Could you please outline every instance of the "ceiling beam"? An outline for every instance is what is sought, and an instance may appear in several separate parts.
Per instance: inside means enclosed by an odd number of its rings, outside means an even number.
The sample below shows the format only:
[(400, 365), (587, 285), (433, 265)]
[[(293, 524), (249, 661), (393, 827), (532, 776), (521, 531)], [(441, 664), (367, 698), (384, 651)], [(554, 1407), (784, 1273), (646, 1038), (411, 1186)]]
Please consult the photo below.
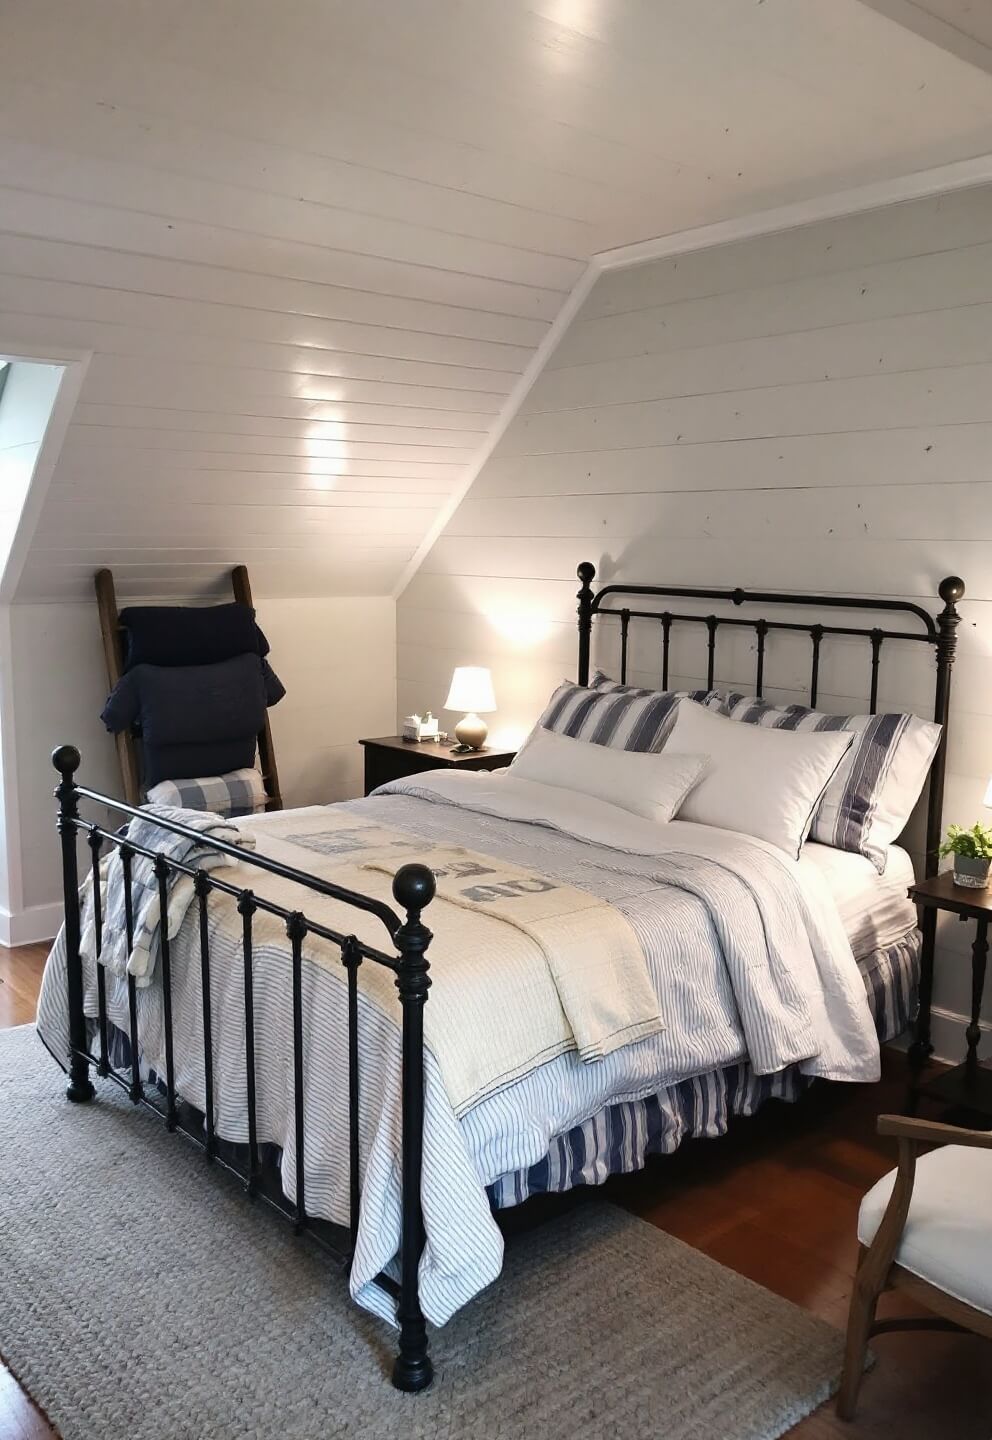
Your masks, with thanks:
[(983, 20), (973, 19), (969, 6), (961, 0), (861, 0), (861, 3), (949, 53), (992, 75), (992, 22), (987, 18)]

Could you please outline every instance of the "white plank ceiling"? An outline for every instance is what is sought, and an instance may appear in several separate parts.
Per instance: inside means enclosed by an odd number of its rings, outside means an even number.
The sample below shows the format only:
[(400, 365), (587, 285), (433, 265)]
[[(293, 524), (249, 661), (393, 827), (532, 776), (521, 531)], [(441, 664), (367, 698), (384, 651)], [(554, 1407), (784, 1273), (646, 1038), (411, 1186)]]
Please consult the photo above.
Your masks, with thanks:
[(463, 483), (509, 395), (592, 254), (602, 249), (992, 150), (992, 78), (855, 0), (168, 0), (3, 0), (0, 21), (0, 351), (94, 352), (20, 583), (19, 600), (88, 596), (94, 567), (110, 563), (128, 594), (180, 595), (214, 590), (231, 563), (248, 562), (259, 595), (389, 593), (452, 492)]

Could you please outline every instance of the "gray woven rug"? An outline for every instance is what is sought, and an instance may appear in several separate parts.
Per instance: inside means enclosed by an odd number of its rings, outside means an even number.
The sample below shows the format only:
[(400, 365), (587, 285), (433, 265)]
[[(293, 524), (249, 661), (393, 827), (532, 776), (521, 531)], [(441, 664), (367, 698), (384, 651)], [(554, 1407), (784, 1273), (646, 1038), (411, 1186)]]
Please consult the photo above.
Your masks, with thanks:
[(839, 1371), (842, 1338), (831, 1327), (617, 1208), (597, 1201), (510, 1242), (502, 1279), (431, 1338), (438, 1377), (427, 1394), (402, 1397), (385, 1380), (394, 1336), (351, 1304), (342, 1275), (276, 1217), (249, 1202), (235, 1186), (104, 1081), (92, 1106), (72, 1107), (63, 1098), (64, 1078), (29, 1026), (0, 1033), (0, 1354), (67, 1440), (326, 1440), (347, 1436), (351, 1440), (603, 1440), (773, 1440), (832, 1393)]

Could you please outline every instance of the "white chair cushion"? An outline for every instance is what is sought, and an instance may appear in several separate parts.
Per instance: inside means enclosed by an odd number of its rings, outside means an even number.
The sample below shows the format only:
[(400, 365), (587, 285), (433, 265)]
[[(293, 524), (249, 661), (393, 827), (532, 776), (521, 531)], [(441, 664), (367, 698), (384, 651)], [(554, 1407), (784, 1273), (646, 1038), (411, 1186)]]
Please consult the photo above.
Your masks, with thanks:
[[(908, 1218), (896, 1257), (896, 1263), (945, 1293), (984, 1313), (992, 1315), (992, 1151), (948, 1144), (918, 1158), (915, 1183)], [(896, 1171), (889, 1172), (864, 1196), (859, 1213), (858, 1238), (866, 1246), (874, 1237), (892, 1193)]]

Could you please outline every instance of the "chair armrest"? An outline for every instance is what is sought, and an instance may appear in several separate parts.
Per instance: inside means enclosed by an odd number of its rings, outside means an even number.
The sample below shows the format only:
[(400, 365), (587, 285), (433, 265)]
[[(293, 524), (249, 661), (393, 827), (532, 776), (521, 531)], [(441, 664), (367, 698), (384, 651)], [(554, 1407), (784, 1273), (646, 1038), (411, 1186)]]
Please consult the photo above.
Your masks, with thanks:
[(877, 1129), (879, 1135), (930, 1144), (955, 1144), (968, 1147), (992, 1149), (992, 1132), (981, 1131), (898, 1115), (883, 1115), (878, 1118)]

